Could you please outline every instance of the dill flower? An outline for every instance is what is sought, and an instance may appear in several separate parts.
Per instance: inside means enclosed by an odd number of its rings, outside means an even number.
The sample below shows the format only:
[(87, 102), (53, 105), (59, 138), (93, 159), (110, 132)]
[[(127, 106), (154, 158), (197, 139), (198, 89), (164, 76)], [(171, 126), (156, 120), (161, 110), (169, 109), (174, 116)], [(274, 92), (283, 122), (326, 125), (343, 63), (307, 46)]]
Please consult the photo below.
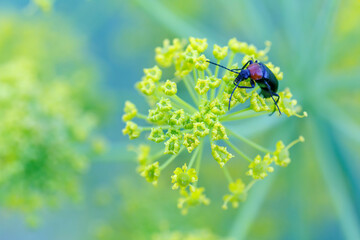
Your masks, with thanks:
[(162, 85), (162, 89), (165, 94), (169, 96), (175, 95), (177, 92), (177, 87), (176, 83), (169, 80), (168, 80)]
[[(127, 119), (124, 134), (128, 134), (130, 139), (144, 135), (150, 140), (158, 144), (164, 144), (162, 152), (150, 155), (151, 161), (142, 166), (142, 175), (149, 181), (155, 183), (160, 179), (160, 171), (165, 171), (178, 157), (185, 148), (191, 156), (184, 162), (179, 160), (171, 178), (174, 190), (178, 190), (180, 195), (178, 206), (184, 214), (191, 207), (211, 203), (205, 194), (205, 188), (197, 186), (198, 174), (201, 164), (203, 151), (211, 151), (213, 158), (219, 165), (229, 182), (230, 193), (224, 197), (224, 209), (230, 201), (235, 208), (240, 202), (245, 201), (247, 193), (252, 187), (256, 181), (263, 179), (274, 170), (276, 165), (285, 167), (290, 161), (289, 148), (301, 140), (291, 143), (286, 147), (282, 142), (278, 143), (275, 150), (270, 150), (234, 132), (227, 126), (227, 122), (237, 121), (266, 114), (271, 114), (275, 106), (273, 102), (258, 93), (259, 87), (252, 89), (235, 89), (231, 103), (232, 111), (228, 112), (228, 102), (234, 87), (233, 82), (237, 75), (230, 71), (223, 71), (216, 65), (213, 70), (207, 59), (216, 59), (219, 65), (223, 60), (228, 68), (239, 69), (247, 60), (252, 59), (262, 61), (271, 69), (279, 80), (283, 79), (283, 74), (277, 66), (267, 61), (271, 43), (266, 41), (264, 49), (258, 49), (254, 45), (239, 41), (235, 38), (231, 39), (227, 46), (214, 45), (212, 52), (213, 56), (207, 54), (206, 50), (208, 46), (206, 39), (199, 39), (191, 37), (188, 44), (183, 40), (177, 39), (171, 40), (164, 40), (163, 46), (155, 48), (155, 59), (158, 65), (149, 69), (144, 70), (145, 76), (135, 85), (139, 91), (149, 103), (149, 110), (148, 115), (135, 111), (136, 107), (132, 105), (129, 111), (129, 102), (125, 103), (128, 107), (123, 119)], [(292, 97), (289, 89), (277, 93), (280, 95), (279, 106), (285, 117), (295, 116), (304, 117), (306, 113), (299, 114), (300, 108)], [(239, 179), (234, 182), (226, 167), (228, 161), (239, 161), (241, 158), (249, 162), (248, 169), (243, 169), (237, 172), (244, 175), (244, 181)], [(235, 139), (241, 141), (262, 153), (264, 157), (259, 154), (252, 158), (234, 144)], [(175, 70), (172, 75), (162, 76), (163, 69), (174, 65)], [(191, 99), (185, 99), (180, 96), (180, 88), (185, 88)], [(134, 125), (137, 119), (147, 121), (147, 126)], [(250, 86), (250, 80), (243, 80), (239, 86)], [(210, 146), (206, 146), (206, 138), (210, 139)], [(240, 58), (238, 63), (234, 62), (235, 57)], [(150, 78), (149, 72), (153, 72)]]
[(229, 185), (229, 191), (232, 193), (228, 195), (225, 195), (223, 199), (224, 201), (224, 203), (222, 207), (223, 209), (227, 209), (227, 205), (230, 201), (232, 204), (233, 208), (237, 208), (239, 204), (239, 202), (242, 202), (246, 200), (247, 194), (247, 189), (245, 188), (245, 184), (243, 183), (241, 179), (237, 179), (236, 182), (231, 182)]
[(289, 150), (292, 146), (298, 142), (303, 142), (305, 141), (304, 137), (300, 136), (297, 140), (295, 140), (287, 146), (286, 147), (282, 141), (278, 141), (276, 145), (276, 149), (273, 153), (274, 157), (274, 160), (275, 164), (280, 166), (285, 167), (291, 162)]
[(173, 135), (173, 136), (169, 137), (171, 138), (165, 142), (165, 149), (164, 154), (171, 154), (175, 155), (175, 154), (179, 153), (180, 149), (180, 141), (179, 137)]
[(132, 119), (136, 116), (137, 112), (136, 106), (132, 103), (130, 101), (126, 101), (125, 103), (124, 112), (125, 113), (122, 118), (124, 122), (130, 121)]
[(126, 122), (126, 126), (123, 130), (123, 131), (124, 136), (125, 134), (129, 135), (130, 140), (131, 139), (134, 139), (140, 136), (140, 129), (139, 129), (137, 124), (133, 122), (129, 121)]
[(220, 146), (213, 144), (212, 143), (211, 148), (212, 152), (211, 150), (212, 155), (217, 162), (219, 163), (220, 167), (223, 167), (230, 159), (234, 157), (234, 155), (233, 155), (227, 151), (227, 148), (223, 146)]
[(152, 183), (153, 185), (157, 185), (158, 178), (160, 175), (159, 162), (155, 162), (155, 163), (150, 164), (144, 167), (143, 171), (141, 172), (141, 176), (143, 176), (147, 181)]
[(174, 175), (171, 176), (172, 182), (173, 183), (172, 189), (178, 189), (179, 187), (184, 188), (185, 188), (190, 185), (189, 184), (193, 183), (198, 180), (198, 178), (196, 174), (196, 170), (193, 168), (188, 169), (186, 162), (182, 168), (176, 168), (174, 172)]
[(260, 155), (257, 155), (254, 160), (249, 166), (249, 169), (247, 173), (246, 174), (253, 177), (255, 179), (262, 179), (268, 175), (267, 172), (273, 172), (274, 170), (274, 168), (270, 166), (269, 166), (273, 161), (269, 153), (265, 155), (263, 159), (262, 159)]
[(191, 187), (189, 192), (184, 190), (180, 190), (180, 194), (183, 196), (178, 200), (178, 206), (181, 210), (182, 214), (186, 214), (188, 211), (189, 207), (194, 207), (202, 204), (207, 205), (210, 203), (210, 200), (202, 193), (206, 190), (202, 187), (200, 188), (192, 187)]
[(200, 143), (199, 138), (194, 134), (185, 133), (184, 135), (184, 139), (183, 144), (187, 149), (190, 154)]
[(207, 93), (209, 91), (210, 87), (210, 83), (209, 79), (198, 79), (197, 83), (195, 87), (195, 91), (196, 90), (198, 94), (202, 95)]
[(227, 46), (223, 47), (218, 46), (220, 45), (215, 44), (214, 46), (213, 53), (214, 57), (219, 60), (222, 60), (227, 56), (228, 52), (228, 48)]
[(159, 128), (153, 128), (152, 127), (151, 132), (148, 138), (148, 139), (157, 143), (164, 141), (166, 138), (166, 137), (162, 129), (158, 127)]

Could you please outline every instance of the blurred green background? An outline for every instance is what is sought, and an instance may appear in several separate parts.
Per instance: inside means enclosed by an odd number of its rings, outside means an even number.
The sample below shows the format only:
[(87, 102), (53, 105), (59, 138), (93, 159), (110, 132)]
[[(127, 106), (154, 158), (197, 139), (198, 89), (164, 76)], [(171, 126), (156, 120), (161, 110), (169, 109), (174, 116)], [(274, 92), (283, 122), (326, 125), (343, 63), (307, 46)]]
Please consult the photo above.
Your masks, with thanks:
[[(17, 179), (19, 188), (11, 188), (15, 182), (0, 184), (0, 203), (0, 240), (29, 239), (149, 239), (170, 239), (171, 233), (177, 232), (182, 240), (186, 234), (195, 234), (201, 239), (214, 239), (231, 237), (235, 239), (360, 239), (360, 76), (360, 2), (356, 0), (280, 0), (268, 1), (142, 0), (83, 0), (34, 1), (41, 6), (27, 0), (1, 0), (0, 8), (0, 87), (8, 86), (2, 80), (9, 64), (25, 59), (34, 67), (13, 69), (22, 79), (28, 70), (35, 80), (30, 87), (35, 93), (24, 99), (44, 106), (56, 96), (57, 91), (46, 98), (39, 98), (62, 82), (66, 93), (59, 96), (53, 115), (39, 116), (32, 112), (34, 119), (44, 121), (39, 131), (53, 133), (66, 143), (60, 147), (57, 142), (41, 147), (41, 141), (24, 149), (38, 147), (34, 157), (44, 157), (44, 151), (65, 151), (69, 155), (60, 156), (58, 161), (71, 170), (57, 172), (57, 165), (41, 168), (49, 176), (39, 181), (42, 185), (34, 190), (41, 192), (39, 200), (28, 210), (28, 202), (12, 205), (3, 200), (11, 189), (15, 198), (28, 198), (33, 186), (30, 181), (29, 191), (15, 191), (23, 188), (24, 178)], [(284, 79), (280, 84), (280, 89), (289, 88), (309, 115), (307, 119), (266, 117), (231, 126), (234, 130), (270, 148), (280, 139), (289, 142), (302, 134), (307, 141), (291, 149), (292, 162), (287, 168), (278, 169), (270, 176), (253, 187), (247, 201), (237, 209), (220, 210), (222, 196), (227, 192), (226, 179), (218, 174), (218, 166), (211, 159), (203, 165), (200, 180), (212, 202), (209, 206), (196, 208), (183, 217), (176, 206), (177, 194), (170, 190), (170, 172), (163, 174), (156, 189), (136, 174), (135, 153), (126, 150), (128, 145), (142, 143), (145, 136), (131, 144), (121, 133), (124, 123), (120, 120), (125, 100), (132, 100), (143, 113), (147, 108), (133, 86), (143, 75), (143, 68), (155, 65), (154, 48), (161, 45), (164, 38), (187, 38), (191, 36), (208, 39), (210, 50), (214, 43), (225, 45), (232, 36), (262, 48), (265, 40), (273, 42), (268, 58), (284, 72)], [(17, 123), (10, 130), (5, 123), (1, 128), (1, 142), (8, 144), (17, 132)], [(80, 194), (69, 198), (73, 191), (62, 187), (62, 182), (70, 178), (80, 185)], [(61, 158), (81, 158), (83, 153), (87, 158), (85, 167), (78, 173), (78, 168)], [(12, 108), (20, 108), (9, 100), (6, 104), (1, 103), (3, 117)], [(0, 152), (9, 152), (17, 157), (19, 149), (6, 144)], [(54, 118), (64, 123), (62, 128), (46, 128)], [(96, 139), (106, 139), (106, 152), (102, 155), (92, 154), (89, 147), (102, 152), (104, 142)], [(26, 143), (34, 139), (30, 132), (19, 140)], [(62, 131), (76, 132), (64, 137)], [(83, 117), (90, 122), (84, 127)], [(48, 177), (54, 185), (46, 185)], [(43, 176), (41, 170), (35, 177)]]

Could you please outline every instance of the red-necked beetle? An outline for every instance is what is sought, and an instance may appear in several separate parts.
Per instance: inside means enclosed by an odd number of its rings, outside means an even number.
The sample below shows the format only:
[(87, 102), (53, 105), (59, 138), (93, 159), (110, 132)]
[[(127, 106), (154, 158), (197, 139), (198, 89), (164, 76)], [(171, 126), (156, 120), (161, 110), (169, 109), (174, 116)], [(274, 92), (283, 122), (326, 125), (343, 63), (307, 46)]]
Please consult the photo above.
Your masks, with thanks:
[[(280, 114), (281, 112), (277, 104), (280, 98), (280, 96), (276, 93), (278, 89), (278, 80), (270, 69), (264, 64), (256, 60), (256, 61), (249, 60), (241, 69), (230, 69), (216, 63), (210, 61), (206, 61), (212, 64), (216, 65), (227, 70), (238, 74), (234, 81), (234, 85), (236, 85), (232, 92), (230, 96), (228, 109), (230, 110), (230, 105), (232, 96), (236, 88), (255, 88), (255, 81), (261, 89), (260, 94), (265, 98), (272, 98)], [(249, 78), (250, 78), (250, 82), (251, 86), (239, 86), (240, 82)], [(275, 102), (274, 96), (278, 99)], [(277, 110), (275, 108), (272, 114)]]

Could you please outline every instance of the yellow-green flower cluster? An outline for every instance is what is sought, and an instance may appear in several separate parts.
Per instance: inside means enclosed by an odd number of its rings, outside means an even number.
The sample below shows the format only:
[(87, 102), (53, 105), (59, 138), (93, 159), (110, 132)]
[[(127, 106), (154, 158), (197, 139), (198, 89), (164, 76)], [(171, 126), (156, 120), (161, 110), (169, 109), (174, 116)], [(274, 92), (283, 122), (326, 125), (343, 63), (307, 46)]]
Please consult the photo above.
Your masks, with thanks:
[(198, 206), (202, 204), (207, 205), (209, 205), (210, 201), (204, 194), (205, 189), (202, 187), (198, 188), (194, 187), (189, 187), (190, 191), (183, 190), (179, 190), (181, 191), (182, 198), (181, 196), (178, 201), (178, 206), (181, 210), (182, 214), (186, 214), (188, 211), (189, 207), (193, 207)]
[[(189, 207), (193, 207), (202, 204), (208, 205), (210, 201), (206, 197), (203, 192), (204, 192), (204, 188), (197, 188), (194, 184), (198, 179), (195, 168), (188, 168), (186, 164), (181, 168), (176, 168), (173, 175), (171, 177), (173, 185), (172, 189), (176, 190), (176, 189), (180, 188), (180, 193), (181, 197), (180, 197), (178, 202), (178, 206), (181, 210), (183, 214), (186, 214), (189, 208)], [(196, 155), (194, 155), (192, 160), (190, 161), (190, 165), (193, 164)]]
[(287, 146), (286, 147), (282, 141), (278, 141), (276, 145), (276, 149), (273, 153), (274, 157), (274, 160), (275, 164), (280, 166), (285, 167), (291, 162), (289, 150), (293, 145), (299, 142), (304, 142), (305, 140), (303, 136), (300, 136), (299, 138), (291, 143)]
[(153, 185), (157, 185), (158, 178), (160, 175), (159, 162), (154, 162), (156, 163), (153, 163), (144, 167), (143, 171), (141, 172), (141, 176), (142, 176), (149, 182), (153, 183)]
[[(225, 172), (230, 184), (229, 188), (231, 194), (224, 197), (224, 207), (230, 201), (235, 208), (239, 201), (245, 200), (247, 192), (256, 180), (265, 178), (268, 174), (274, 170), (273, 163), (285, 167), (289, 162), (288, 147), (278, 144), (275, 151), (268, 150), (247, 139), (240, 136), (233, 132), (226, 126), (227, 122), (234, 121), (266, 114), (271, 114), (275, 107), (274, 103), (265, 98), (258, 93), (259, 87), (248, 90), (239, 88), (235, 90), (230, 106), (236, 111), (229, 113), (228, 106), (230, 95), (233, 90), (236, 73), (229, 71), (223, 71), (217, 66), (210, 66), (208, 60), (216, 59), (217, 63), (232, 69), (239, 69), (244, 63), (250, 59), (262, 61), (271, 69), (279, 80), (283, 78), (283, 74), (278, 67), (267, 61), (267, 53), (270, 49), (271, 44), (266, 41), (264, 50), (258, 50), (254, 45), (239, 41), (234, 38), (229, 41), (228, 46), (214, 45), (212, 52), (213, 56), (205, 54), (208, 47), (207, 39), (199, 39), (190, 37), (188, 45), (184, 40), (174, 39), (173, 41), (165, 40), (162, 47), (155, 48), (155, 59), (158, 65), (144, 70), (144, 75), (136, 87), (149, 103), (148, 113), (139, 113), (135, 105), (127, 101), (125, 106), (123, 119), (126, 123), (123, 133), (131, 139), (138, 138), (144, 131), (151, 142), (164, 144), (162, 153), (154, 155), (151, 160), (142, 165), (141, 175), (149, 182), (156, 183), (161, 172), (175, 160), (185, 148), (191, 156), (188, 163), (177, 164), (172, 177), (173, 189), (179, 189), (181, 195), (178, 206), (185, 214), (190, 206), (210, 203), (204, 194), (205, 189), (197, 186), (198, 174), (206, 140), (209, 137), (211, 154), (214, 159)], [(250, 162), (249, 168), (241, 172), (253, 178), (247, 185), (239, 179), (234, 183), (226, 169), (227, 163), (234, 158), (240, 157)], [(289, 90), (279, 92), (279, 107), (286, 116), (304, 117), (298, 114), (299, 110)], [(259, 154), (252, 160), (230, 140), (231, 136), (241, 140), (265, 154), (263, 158)], [(163, 76), (163, 68), (174, 66), (175, 70), (172, 75)], [(138, 119), (146, 122), (148, 126), (139, 126), (134, 119)], [(185, 90), (188, 94), (189, 100), (179, 96)], [(249, 80), (244, 80), (239, 86), (250, 86)], [(234, 62), (235, 57), (240, 57), (241, 64)], [(161, 157), (168, 155), (168, 160), (162, 162)]]
[(301, 116), (299, 113), (302, 107), (297, 106), (297, 100), (293, 99), (292, 100), (292, 95), (288, 87), (285, 90), (279, 93), (280, 99), (278, 105), (281, 111), (288, 116), (290, 116), (294, 115), (301, 118), (303, 117), (307, 117), (307, 112), (303, 112)]
[(227, 209), (227, 205), (230, 201), (232, 204), (233, 208), (237, 208), (239, 204), (239, 202), (241, 202), (245, 201), (247, 196), (247, 192), (244, 184), (241, 179), (237, 179), (236, 182), (231, 182), (229, 185), (229, 190), (231, 193), (232, 194), (225, 195), (223, 199), (224, 199), (224, 203), (222, 207), (223, 209)]
[(273, 162), (273, 160), (269, 153), (265, 155), (263, 159), (262, 159), (260, 155), (257, 155), (253, 161), (249, 166), (249, 169), (247, 173), (246, 174), (253, 177), (255, 179), (262, 179), (266, 177), (268, 175), (267, 172), (271, 172), (270, 173), (274, 171), (274, 168), (269, 165)]
[(122, 118), (124, 122), (130, 121), (132, 119), (136, 116), (137, 112), (136, 106), (132, 103), (130, 101), (126, 101), (125, 104), (124, 113), (123, 118)]

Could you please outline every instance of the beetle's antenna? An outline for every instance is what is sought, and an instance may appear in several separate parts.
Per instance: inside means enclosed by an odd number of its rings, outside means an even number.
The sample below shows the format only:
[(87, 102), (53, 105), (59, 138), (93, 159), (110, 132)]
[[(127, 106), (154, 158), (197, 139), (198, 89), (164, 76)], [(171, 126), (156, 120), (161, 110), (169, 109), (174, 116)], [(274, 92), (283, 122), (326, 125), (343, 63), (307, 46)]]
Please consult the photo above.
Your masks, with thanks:
[(208, 60), (206, 61), (212, 64), (213, 64), (225, 69), (235, 73), (240, 73), (238, 72), (233, 70), (225, 67), (216, 63), (212, 62)]
[(238, 89), (239, 84), (241, 81), (242, 80), (238, 81), (238, 82), (232, 92), (229, 99), (228, 112), (230, 109), (231, 101), (233, 94), (236, 89), (237, 87)]

